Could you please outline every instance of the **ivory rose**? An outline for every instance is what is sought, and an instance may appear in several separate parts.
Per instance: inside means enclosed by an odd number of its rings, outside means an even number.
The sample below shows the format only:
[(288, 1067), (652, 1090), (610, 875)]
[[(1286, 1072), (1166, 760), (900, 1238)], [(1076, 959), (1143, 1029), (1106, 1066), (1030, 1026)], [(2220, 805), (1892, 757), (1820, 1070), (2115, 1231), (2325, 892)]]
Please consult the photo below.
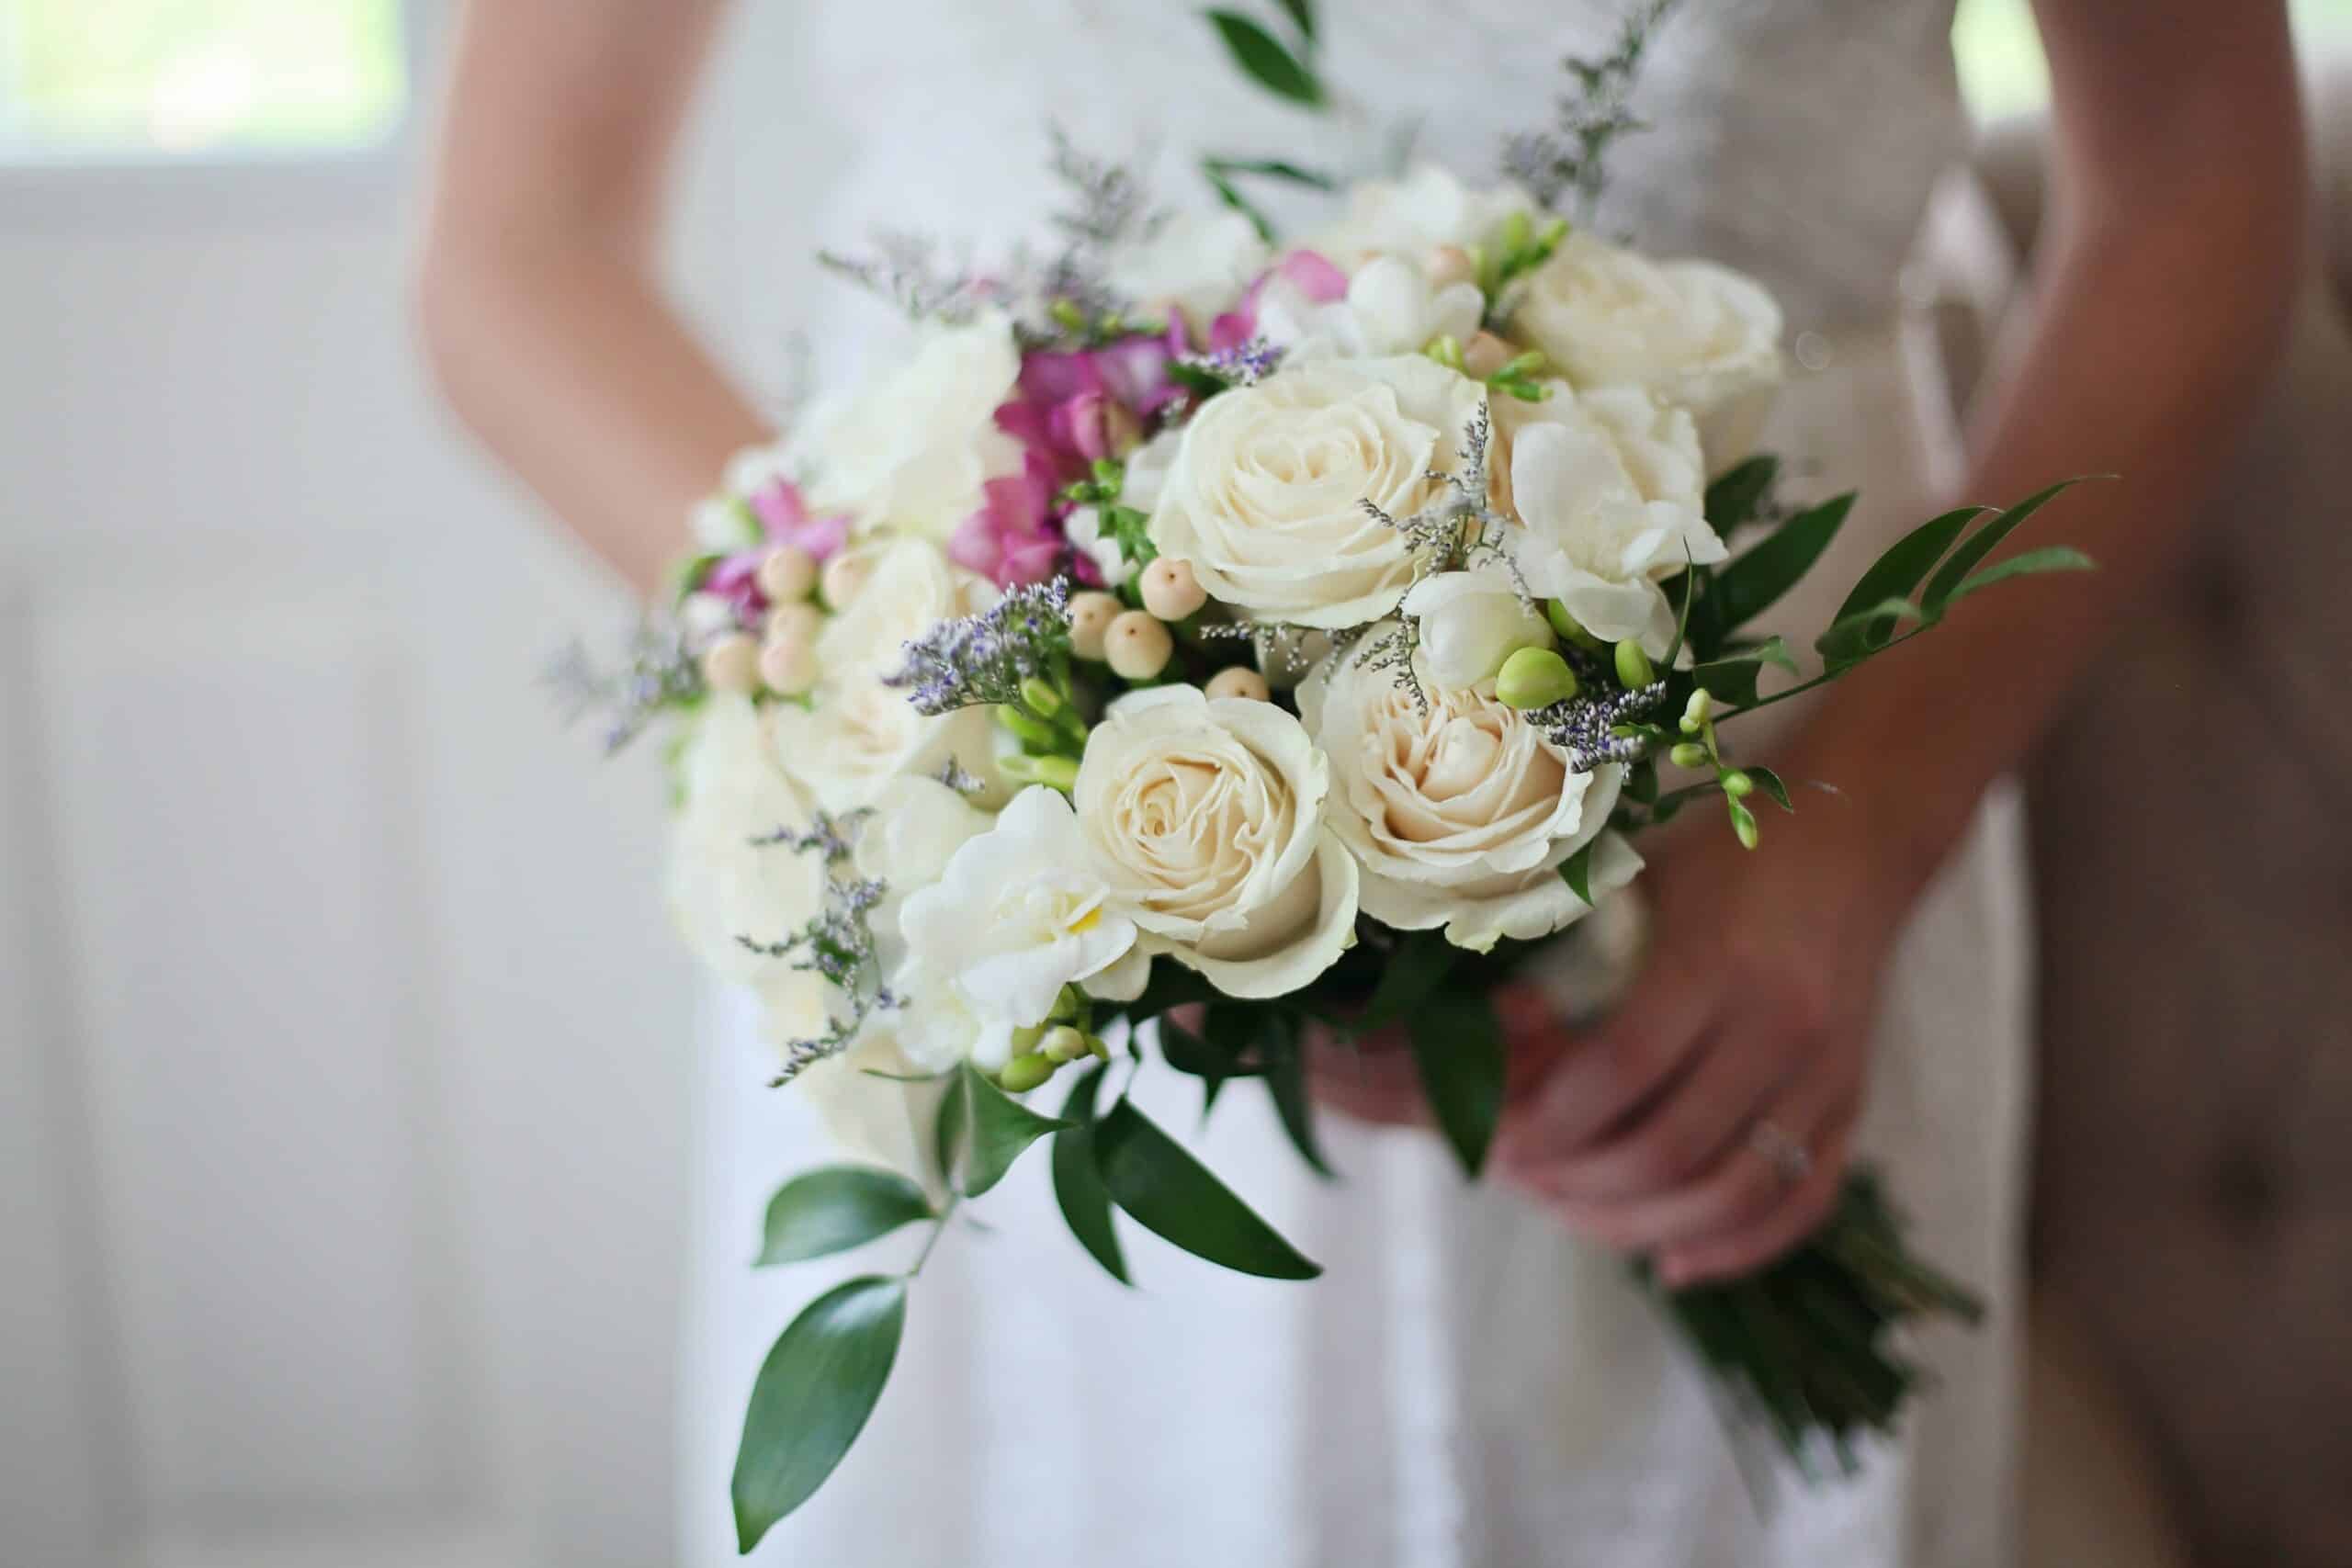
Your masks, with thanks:
[[(1073, 795), (1080, 822), (1112, 886), (1111, 905), (1136, 923), (1141, 953), (1170, 953), (1234, 998), (1268, 998), (1294, 992), (1321, 974), (1352, 942), (1359, 888), (1357, 866), (1326, 820), (1329, 766), (1295, 717), (1271, 703), (1243, 698), (1207, 698), (1196, 687), (1168, 686), (1135, 693), (1114, 703), (1089, 739)], [(1141, 973), (1126, 973), (1105, 995), (1141, 986)]]
[(1643, 863), (1623, 840), (1604, 833), (1623, 771), (1611, 765), (1583, 773), (1570, 773), (1565, 756), (1521, 715), (1494, 699), (1491, 683), (1449, 690), (1424, 680), (1426, 707), (1386, 669), (1373, 669), (1358, 652), (1343, 650), (1328, 659), (1300, 688), (1300, 710), (1332, 769), (1332, 824), (1362, 867), (1363, 911), (1399, 930), (1443, 927), (1448, 942), (1483, 953), (1504, 937), (1532, 941), (1561, 930), (1589, 911), (1557, 872), (1586, 843), (1601, 840), (1589, 868), (1595, 897), (1630, 883)]
[(1782, 376), (1780, 308), (1764, 288), (1736, 272), (1702, 260), (1656, 261), (1578, 230), (1569, 233), (1548, 261), (1526, 280), (1510, 317), (1511, 332), (1544, 352), (1579, 389), (1636, 386), (1692, 412), (1710, 472), (1722, 472), (1751, 451)]
[(1380, 254), (1400, 255), (1418, 262), (1438, 246), (1470, 247), (1487, 243), (1499, 225), (1514, 212), (1532, 211), (1536, 204), (1523, 192), (1510, 186), (1473, 189), (1442, 165), (1419, 162), (1396, 181), (1365, 181), (1351, 187), (1347, 211), (1336, 226), (1309, 241), (1308, 245), (1350, 270)]
[(1282, 370), (1254, 386), (1234, 389), (1208, 402), (1186, 429), (1157, 498), (1149, 532), (1159, 554), (1188, 562), (1210, 594), (1254, 617), (1327, 628), (1362, 624), (1392, 612), (1413, 578), (1413, 559), (1401, 535), (1367, 513), (1366, 502), (1401, 518), (1430, 501), (1438, 482), (1430, 476), (1455, 466), (1460, 437), (1484, 402), (1484, 388), (1426, 357), (1405, 355), (1363, 361), (1326, 361)]

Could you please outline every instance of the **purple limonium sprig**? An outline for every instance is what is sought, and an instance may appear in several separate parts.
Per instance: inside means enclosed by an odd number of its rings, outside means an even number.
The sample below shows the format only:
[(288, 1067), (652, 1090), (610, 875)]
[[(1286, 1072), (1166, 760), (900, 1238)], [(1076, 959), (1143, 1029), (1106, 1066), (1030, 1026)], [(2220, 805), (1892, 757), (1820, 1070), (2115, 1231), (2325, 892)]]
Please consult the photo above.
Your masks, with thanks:
[(933, 716), (969, 706), (1020, 704), (1023, 681), (1055, 676), (1069, 655), (1069, 580), (1057, 577), (1046, 582), (1018, 584), (986, 612), (940, 623), (906, 645), (903, 667), (885, 679), (886, 685), (906, 691), (917, 712)]
[(1587, 773), (1604, 764), (1637, 762), (1650, 752), (1649, 742), (1641, 736), (1616, 733), (1618, 729), (1657, 710), (1665, 702), (1667, 687), (1663, 681), (1591, 697), (1580, 696), (1526, 713), (1525, 717), (1548, 740), (1565, 750), (1571, 773)]
[(618, 671), (601, 670), (581, 644), (572, 644), (557, 656), (545, 675), (544, 682), (564, 709), (567, 722), (597, 711), (608, 716), (604, 744), (608, 754), (619, 751), (646, 728), (662, 711), (688, 703), (702, 693), (702, 679), (684, 629), (673, 621), (642, 624), (631, 638)]
[(827, 1027), (820, 1034), (786, 1041), (784, 1062), (770, 1086), (786, 1085), (809, 1066), (847, 1050), (873, 1013), (902, 1006), (903, 999), (884, 981), (870, 917), (888, 894), (888, 886), (879, 878), (835, 875), (833, 870), (853, 857), (856, 831), (869, 813), (859, 811), (837, 818), (820, 810), (806, 829), (784, 827), (752, 840), (756, 847), (779, 846), (820, 854), (826, 865), (826, 889), (820, 911), (798, 931), (780, 941), (764, 942), (739, 934), (739, 944), (763, 958), (791, 961), (793, 969), (817, 974), (844, 998), (842, 1006), (828, 1009)]
[(1262, 336), (1253, 335), (1245, 341), (1196, 355), (1188, 355), (1180, 361), (1184, 367), (1215, 377), (1230, 386), (1252, 386), (1276, 369), (1285, 350)]

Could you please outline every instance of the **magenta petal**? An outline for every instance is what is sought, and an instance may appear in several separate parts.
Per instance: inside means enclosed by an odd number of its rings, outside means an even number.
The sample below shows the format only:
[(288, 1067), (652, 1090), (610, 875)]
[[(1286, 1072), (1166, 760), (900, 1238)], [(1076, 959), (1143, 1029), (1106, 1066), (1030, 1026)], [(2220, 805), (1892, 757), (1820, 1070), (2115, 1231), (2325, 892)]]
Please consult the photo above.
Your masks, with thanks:
[(1314, 303), (1328, 303), (1345, 298), (1348, 288), (1348, 277), (1339, 267), (1320, 254), (1310, 250), (1298, 250), (1284, 256), (1275, 268), (1284, 279), (1302, 291)]
[(797, 487), (787, 480), (779, 479), (753, 493), (747, 502), (772, 538), (787, 538), (804, 524), (807, 515), (804, 502)]
[(789, 541), (797, 545), (816, 560), (822, 562), (842, 549), (847, 543), (850, 528), (849, 517), (836, 514), (808, 521), (793, 533)]
[(957, 525), (947, 542), (946, 554), (956, 564), (979, 574), (993, 576), (1002, 555), (997, 530), (989, 512), (984, 510), (973, 513)]
[(1000, 586), (1042, 581), (1053, 575), (1063, 547), (1061, 541), (1050, 536), (1040, 536), (1019, 542), (1005, 551), (995, 577)]

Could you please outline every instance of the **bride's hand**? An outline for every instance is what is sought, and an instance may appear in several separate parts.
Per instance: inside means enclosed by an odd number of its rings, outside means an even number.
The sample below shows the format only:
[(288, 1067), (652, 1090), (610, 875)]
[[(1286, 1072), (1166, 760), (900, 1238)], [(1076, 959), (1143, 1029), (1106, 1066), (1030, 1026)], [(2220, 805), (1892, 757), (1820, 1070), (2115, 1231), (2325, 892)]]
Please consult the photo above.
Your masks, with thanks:
[(1576, 1232), (1625, 1251), (1653, 1256), (1666, 1282), (1679, 1286), (1747, 1273), (1797, 1244), (1829, 1213), (1843, 1178), (1862, 1096), (1878, 974), (1908, 898), (1874, 863), (1860, 815), (1846, 804), (1812, 800), (1796, 818), (1774, 814), (1763, 849), (1745, 852), (1716, 822), (1694, 822), (1660, 848), (1642, 883), (1653, 904), (1653, 943), (1631, 991), (1601, 1025), (1571, 1040), (1556, 1022), (1538, 1021), (1515, 1032), (1511, 1046), (1555, 1062), (1542, 1084), (1509, 1103), (1497, 1152), (1497, 1171), (1538, 1196)]

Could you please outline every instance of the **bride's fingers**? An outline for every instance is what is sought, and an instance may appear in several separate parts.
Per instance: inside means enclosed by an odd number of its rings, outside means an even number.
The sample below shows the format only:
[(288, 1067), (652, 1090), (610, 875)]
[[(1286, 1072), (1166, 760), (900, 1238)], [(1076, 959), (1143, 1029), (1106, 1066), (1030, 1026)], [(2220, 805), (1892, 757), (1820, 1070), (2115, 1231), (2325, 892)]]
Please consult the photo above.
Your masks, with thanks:
[(1669, 1248), (1657, 1258), (1660, 1279), (1670, 1288), (1678, 1289), (1751, 1273), (1795, 1247), (1822, 1224), (1834, 1207), (1844, 1179), (1853, 1128), (1851, 1113), (1834, 1122), (1809, 1146), (1810, 1167), (1803, 1179), (1786, 1188), (1779, 1201), (1761, 1217), (1705, 1241)]
[[(1752, 1140), (1753, 1116), (1707, 1168), (1672, 1191), (1620, 1201), (1555, 1201), (1554, 1211), (1575, 1233), (1621, 1251), (1656, 1253), (1727, 1239), (1770, 1216), (1790, 1190), (1786, 1174)], [(1829, 1128), (1851, 1120), (1842, 1089), (1820, 1080), (1800, 1083), (1763, 1112), (1809, 1151), (1822, 1144)]]
[(1512, 1174), (1538, 1168), (1585, 1146), (1651, 1097), (1688, 1061), (1702, 1039), (1714, 1003), (1711, 987), (1676, 982), (1664, 964), (1653, 963), (1615, 1013), (1561, 1055), (1544, 1086), (1506, 1114), (1495, 1153), (1502, 1169)]
[(1672, 1194), (1720, 1162), (1758, 1114), (1761, 1106), (1786, 1084), (1798, 1049), (1773, 1037), (1715, 1031), (1704, 1040), (1683, 1068), (1650, 1102), (1584, 1149), (1545, 1161), (1525, 1171), (1521, 1179), (1556, 1198), (1572, 1201), (1609, 1203)]

